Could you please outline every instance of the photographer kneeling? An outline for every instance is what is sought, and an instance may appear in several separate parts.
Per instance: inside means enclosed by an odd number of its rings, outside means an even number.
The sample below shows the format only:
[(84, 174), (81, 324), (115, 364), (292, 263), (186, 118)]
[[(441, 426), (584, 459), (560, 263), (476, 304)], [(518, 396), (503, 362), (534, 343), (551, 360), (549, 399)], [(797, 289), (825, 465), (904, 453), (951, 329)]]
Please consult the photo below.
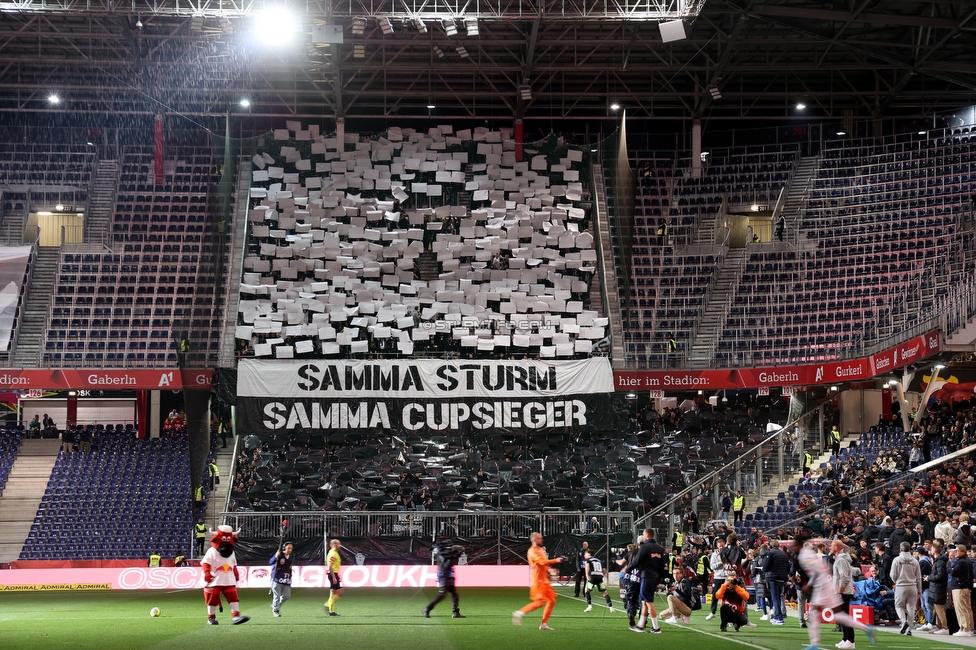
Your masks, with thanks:
[(742, 627), (756, 627), (756, 624), (749, 622), (747, 616), (747, 606), (749, 598), (749, 592), (744, 588), (742, 580), (734, 576), (728, 576), (725, 582), (716, 593), (716, 597), (721, 603), (720, 611), (721, 621), (721, 631), (727, 631), (727, 626), (731, 623), (736, 632)]
[(663, 612), (661, 616), (666, 623), (677, 623), (680, 615), (683, 623), (688, 624), (693, 607), (695, 593), (693, 583), (686, 577), (684, 569), (676, 568), (673, 572), (673, 581), (669, 588), (667, 596), (668, 609)]

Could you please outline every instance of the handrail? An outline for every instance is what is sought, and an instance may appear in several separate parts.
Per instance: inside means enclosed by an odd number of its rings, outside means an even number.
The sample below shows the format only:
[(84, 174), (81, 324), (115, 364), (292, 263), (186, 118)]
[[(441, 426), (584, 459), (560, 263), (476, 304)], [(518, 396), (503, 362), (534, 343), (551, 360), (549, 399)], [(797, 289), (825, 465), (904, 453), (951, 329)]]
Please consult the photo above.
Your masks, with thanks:
[(770, 443), (784, 432), (792, 427), (796, 427), (802, 420), (818, 409), (814, 408), (809, 410), (789, 421), (779, 430), (768, 436), (760, 442), (739, 454), (736, 459), (711, 472), (693, 483), (680, 492), (674, 495), (664, 503), (651, 510), (635, 521), (635, 526), (639, 526), (651, 517), (660, 514), (688, 495), (707, 485), (717, 477), (732, 468), (744, 458), (757, 451), (761, 451), (763, 446)]
[[(773, 209), (771, 217), (774, 224), (776, 219), (777, 215), (783, 207), (785, 200), (785, 196), (787, 184), (780, 188), (780, 192), (776, 202)], [(792, 178), (792, 171), (791, 176)]]

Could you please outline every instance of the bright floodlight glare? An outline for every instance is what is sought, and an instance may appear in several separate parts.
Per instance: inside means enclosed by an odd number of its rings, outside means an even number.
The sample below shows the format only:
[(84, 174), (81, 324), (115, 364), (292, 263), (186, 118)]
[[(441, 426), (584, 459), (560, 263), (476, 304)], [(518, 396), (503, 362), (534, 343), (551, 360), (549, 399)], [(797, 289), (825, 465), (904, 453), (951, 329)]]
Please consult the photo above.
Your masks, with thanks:
[(942, 364), (938, 364), (933, 367), (937, 370), (941, 370), (945, 368), (946, 367)]
[(796, 108), (799, 110), (802, 110), (806, 108), (806, 106), (804, 103), (800, 102), (796, 104)]
[(925, 135), (926, 133), (926, 131), (920, 131), (916, 134), (921, 135)]
[(245, 98), (240, 100), (239, 105), (243, 108), (249, 108), (251, 104), (249, 100)]
[(432, 103), (432, 102), (427, 104), (427, 109), (428, 109), (432, 110), (436, 108), (435, 104)]
[(620, 109), (620, 105), (617, 103), (615, 102), (610, 105), (611, 110), (616, 111)]
[(838, 136), (842, 136), (846, 135), (846, 132), (842, 130), (841, 131), (837, 131), (836, 134)]
[(281, 46), (289, 44), (293, 39), (298, 31), (298, 20), (287, 8), (280, 6), (269, 7), (255, 15), (254, 30), (254, 35), (259, 42), (266, 46)]
[(48, 101), (52, 104), (57, 104), (61, 101), (58, 95), (54, 93), (53, 93), (48, 96)]

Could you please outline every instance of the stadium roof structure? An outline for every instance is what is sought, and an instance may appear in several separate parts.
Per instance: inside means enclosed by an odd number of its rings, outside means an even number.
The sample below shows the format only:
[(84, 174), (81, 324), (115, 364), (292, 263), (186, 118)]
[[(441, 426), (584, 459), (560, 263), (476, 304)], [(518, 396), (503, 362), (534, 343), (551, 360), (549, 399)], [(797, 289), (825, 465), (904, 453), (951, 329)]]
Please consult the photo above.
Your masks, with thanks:
[[(619, 103), (632, 119), (672, 120), (699, 117), (707, 120), (920, 117), (976, 104), (976, 3), (969, 0), (926, 2), (903, 0), (538, 0), (309, 0), (276, 4), (263, 0), (0, 0), (0, 112), (88, 111), (96, 113), (139, 114), (174, 111), (196, 115), (219, 115), (246, 96), (252, 115), (316, 117), (479, 119), (596, 120), (612, 117), (611, 103)], [(284, 7), (298, 19), (296, 42), (269, 49), (259, 47), (251, 30), (268, 11)], [(681, 20), (686, 37), (664, 42), (659, 24)], [(63, 101), (54, 108), (46, 100), (55, 91)]]

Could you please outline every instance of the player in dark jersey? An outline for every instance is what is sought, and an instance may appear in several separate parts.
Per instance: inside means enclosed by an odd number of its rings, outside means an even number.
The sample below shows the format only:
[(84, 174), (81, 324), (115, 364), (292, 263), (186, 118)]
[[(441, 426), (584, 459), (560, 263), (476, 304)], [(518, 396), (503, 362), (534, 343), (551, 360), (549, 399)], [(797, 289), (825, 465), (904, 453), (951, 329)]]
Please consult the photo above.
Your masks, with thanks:
[(635, 626), (640, 609), (640, 569), (636, 568), (628, 572), (624, 569), (638, 549), (638, 544), (629, 544), (626, 553), (616, 562), (620, 567), (620, 577), (622, 588), (621, 596), (629, 618), (629, 626)]
[[(654, 596), (658, 585), (665, 573), (667, 554), (664, 548), (656, 543), (654, 531), (649, 528), (644, 530), (641, 544), (624, 569), (628, 572), (635, 569), (640, 569), (641, 575), (640, 591), (641, 607), (640, 617), (636, 625), (630, 627), (631, 631), (642, 632), (660, 633), (654, 601)], [(647, 621), (649, 617), (651, 622), (651, 628), (647, 631)]]
[(584, 554), (584, 568), (586, 580), (584, 592), (587, 604), (586, 612), (592, 611), (591, 591), (595, 589), (601, 593), (604, 597), (611, 613), (614, 612), (611, 598), (608, 593), (605, 582), (606, 572), (600, 560), (593, 556), (593, 552), (587, 548)]
[(429, 618), (431, 610), (450, 593), (452, 599), (453, 611), (452, 618), (467, 618), (459, 612), (459, 596), (456, 589), (454, 569), (463, 550), (461, 546), (453, 545), (451, 540), (444, 540), (435, 547), (435, 553), (438, 564), (438, 581), (439, 591), (437, 595), (421, 612), (424, 617)]

